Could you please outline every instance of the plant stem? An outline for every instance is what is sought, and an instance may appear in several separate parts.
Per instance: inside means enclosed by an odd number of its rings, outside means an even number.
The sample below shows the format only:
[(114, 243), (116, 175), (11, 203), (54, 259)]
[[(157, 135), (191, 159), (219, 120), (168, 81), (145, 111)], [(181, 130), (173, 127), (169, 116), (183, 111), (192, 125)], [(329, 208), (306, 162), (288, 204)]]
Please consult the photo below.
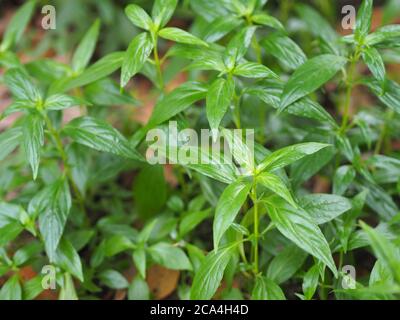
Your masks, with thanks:
[(357, 63), (359, 59), (361, 52), (360, 54), (360, 49), (361, 48), (357, 47), (354, 54), (350, 59), (351, 59), (351, 63), (348, 70), (346, 80), (346, 95), (343, 114), (342, 124), (340, 130), (341, 133), (344, 133), (346, 131), (349, 120), (350, 114), (349, 116), (350, 111), (351, 101), (352, 91), (354, 84), (354, 74), (356, 70)]
[(158, 43), (157, 38), (155, 35), (153, 42), (154, 49), (153, 50), (155, 66), (156, 66), (158, 80), (160, 87), (163, 92), (164, 89), (164, 82), (162, 74), (160, 58), (159, 59), (158, 47)]
[(47, 126), (54, 141), (55, 141), (56, 147), (61, 157), (64, 167), (64, 172), (69, 181), (78, 201), (80, 207), (83, 212), (85, 212), (84, 201), (83, 197), (80, 191), (76, 185), (74, 181), (71, 173), (71, 169), (69, 164), (67, 155), (64, 149), (61, 138), (59, 133), (54, 127), (51, 122), (51, 121), (47, 115), (43, 115)]
[(259, 228), (259, 221), (258, 208), (258, 204), (256, 190), (256, 185), (254, 185), (252, 189), (252, 190), (251, 194), (254, 206), (253, 208), (254, 220), (254, 238), (253, 247), (254, 257), (253, 255), (254, 263), (254, 274), (257, 275), (259, 271), (258, 264), (259, 266), (259, 255), (258, 248)]

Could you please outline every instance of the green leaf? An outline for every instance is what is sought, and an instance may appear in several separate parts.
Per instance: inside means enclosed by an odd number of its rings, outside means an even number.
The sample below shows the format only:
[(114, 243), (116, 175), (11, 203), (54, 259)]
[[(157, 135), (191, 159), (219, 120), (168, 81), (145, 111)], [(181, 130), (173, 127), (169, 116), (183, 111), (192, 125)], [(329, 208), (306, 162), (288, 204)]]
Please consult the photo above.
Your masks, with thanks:
[(363, 0), (362, 4), (358, 10), (356, 21), (356, 24), (354, 33), (357, 40), (357, 41), (362, 42), (368, 34), (370, 32), (372, 19), (373, 0)]
[(40, 154), (41, 148), (44, 143), (44, 123), (42, 118), (39, 114), (31, 114), (26, 117), (23, 128), (23, 144), (26, 158), (31, 167), (33, 174), (33, 179), (35, 180), (37, 176), (40, 160)]
[(195, 228), (203, 221), (210, 216), (211, 212), (210, 209), (206, 209), (208, 210), (190, 212), (184, 216), (179, 226), (179, 233), (180, 237), (182, 237), (189, 233), (189, 232)]
[(335, 76), (335, 75), (347, 62), (346, 58), (329, 54), (325, 54), (313, 58), (307, 61), (296, 70), (285, 85), (282, 95), (280, 106), (280, 111), (284, 111), (287, 107), (301, 98), (315, 91)]
[(366, 37), (365, 42), (367, 45), (372, 46), (379, 44), (383, 42), (388, 42), (392, 41), (396, 42), (400, 36), (400, 25), (396, 24), (398, 25), (389, 25), (378, 28), (376, 31), (370, 34)]
[(78, 300), (78, 296), (77, 296), (75, 288), (74, 283), (70, 274), (65, 272), (63, 280), (63, 285), (60, 291), (59, 298), (59, 300)]
[(79, 102), (74, 98), (70, 96), (63, 94), (55, 94), (50, 96), (45, 100), (44, 107), (47, 110), (61, 110), (66, 109), (79, 104)]
[(161, 28), (165, 26), (168, 22), (172, 16), (174, 12), (177, 5), (178, 0), (156, 0), (154, 3), (152, 10), (152, 17), (154, 22), (157, 27)]
[(7, 130), (1, 133), (0, 134), (0, 161), (4, 159), (6, 157), (18, 146), (21, 140), (23, 133), (20, 127), (16, 127)]
[(15, 98), (22, 100), (26, 100), (35, 103), (41, 100), (41, 95), (37, 88), (33, 84), (28, 74), (20, 69), (10, 69), (5, 73), (4, 77), (4, 81)]
[(349, 166), (345, 165), (347, 166), (342, 166), (337, 169), (334, 175), (333, 180), (333, 193), (339, 195), (343, 195), (350, 185), (353, 182), (356, 175), (356, 172), (352, 166)]
[(274, 281), (270, 279), (265, 277), (257, 276), (256, 278), (254, 287), (251, 296), (252, 300), (286, 300), (285, 296), (281, 288)]
[(252, 62), (247, 62), (237, 65), (233, 71), (233, 75), (249, 78), (278, 78), (278, 76), (271, 70), (265, 66), (261, 64)]
[(363, 79), (363, 83), (368, 86), (383, 104), (392, 109), (400, 115), (400, 86), (397, 82), (390, 80), (386, 80), (382, 87), (382, 83), (374, 79)]
[(269, 15), (264, 13), (259, 13), (261, 14), (256, 14), (251, 16), (251, 20), (256, 24), (258, 24), (274, 28), (274, 29), (283, 30), (285, 29), (281, 22), (272, 16)]
[(291, 146), (285, 147), (274, 152), (269, 155), (258, 165), (257, 170), (258, 172), (265, 171), (273, 171), (282, 168), (299, 160), (308, 155), (311, 155), (331, 145), (326, 144), (317, 143), (312, 142), (304, 143), (296, 144)]
[(20, 40), (21, 37), (33, 14), (36, 4), (36, 0), (28, 1), (19, 8), (8, 24), (7, 28), (3, 35), (3, 39), (0, 46), (0, 51), (5, 51), (9, 49)]
[(228, 78), (226, 81), (224, 78), (217, 78), (211, 85), (208, 91), (206, 99), (206, 106), (207, 118), (209, 122), (211, 130), (218, 130), (220, 124), (229, 107), (234, 94), (235, 88), (235, 84), (232, 78)]
[(33, 278), (24, 282), (23, 285), (23, 299), (26, 300), (32, 300), (36, 298), (41, 292), (43, 292), (42, 276), (37, 276)]
[(22, 291), (20, 283), (18, 274), (15, 274), (9, 278), (2, 287), (0, 291), (0, 300), (21, 300), (22, 298)]
[(208, 44), (202, 40), (187, 32), (178, 28), (170, 27), (162, 29), (158, 33), (158, 35), (162, 38), (180, 43), (188, 44), (193, 45), (197, 45), (204, 46), (208, 47)]
[(286, 185), (279, 176), (267, 172), (263, 172), (256, 177), (257, 181), (263, 186), (270, 190), (285, 200), (292, 205), (297, 208), (298, 206), (294, 200), (287, 186)]
[(226, 187), (219, 199), (217, 204), (213, 226), (214, 250), (218, 251), (218, 246), (222, 237), (234, 221), (237, 214), (246, 200), (251, 187), (251, 183), (239, 180), (238, 180)]
[(303, 279), (302, 289), (306, 300), (311, 300), (318, 286), (319, 276), (319, 268), (318, 264), (316, 264), (308, 270)]
[(100, 20), (96, 18), (96, 20), (84, 36), (81, 41), (74, 53), (71, 64), (72, 64), (72, 68), (75, 72), (79, 72), (83, 70), (88, 64), (94, 52), (96, 45), (100, 29)]
[(128, 299), (131, 300), (149, 300), (150, 298), (150, 291), (148, 286), (145, 280), (143, 280), (140, 276), (136, 276), (132, 281), (128, 289)]
[(144, 32), (136, 36), (131, 42), (125, 54), (121, 70), (120, 86), (123, 87), (127, 84), (130, 79), (142, 69), (144, 65), (151, 53), (153, 48), (153, 44), (148, 33)]
[(124, 60), (125, 52), (113, 52), (103, 57), (86, 69), (79, 75), (57, 81), (51, 85), (48, 93), (49, 95), (64, 92), (70, 90), (77, 87), (81, 87), (106, 77), (121, 67), (122, 61)]
[(279, 284), (283, 283), (290, 279), (301, 267), (306, 259), (307, 255), (303, 250), (292, 244), (289, 244), (272, 259), (268, 266), (267, 273), (267, 277), (276, 283)]
[(47, 255), (48, 255), (51, 262), (55, 260), (56, 254), (56, 250), (59, 244), (71, 206), (71, 196), (68, 184), (66, 180), (62, 178), (44, 189), (31, 200), (32, 204), (36, 202), (35, 208), (39, 214), (39, 228), (44, 240)]
[(108, 287), (114, 289), (124, 289), (129, 287), (129, 284), (125, 277), (120, 273), (118, 271), (109, 269), (104, 271), (99, 274), (99, 278), (102, 283)]
[(152, 28), (153, 22), (152, 20), (145, 10), (144, 10), (139, 6), (135, 4), (129, 4), (125, 9), (125, 13), (129, 20), (136, 26), (143, 29), (148, 31)]
[[(160, 212), (165, 204), (167, 197), (167, 185), (165, 180), (163, 167), (159, 165), (152, 166), (145, 166), (136, 177), (133, 186), (133, 195), (138, 212), (142, 218), (147, 219), (155, 215)], [(152, 193), (148, 191), (152, 189)], [(153, 196), (157, 194), (157, 198)]]
[(235, 66), (243, 57), (245, 55), (250, 44), (256, 28), (255, 25), (251, 27), (247, 27), (240, 30), (232, 39), (228, 44), (225, 51), (224, 56), (224, 62), (228, 70), (233, 69)]
[(133, 251), (133, 259), (135, 266), (137, 269), (140, 275), (144, 278), (146, 277), (146, 253), (144, 249), (143, 248), (139, 248)]
[(148, 251), (153, 259), (159, 264), (169, 269), (178, 270), (193, 270), (190, 262), (183, 250), (171, 244), (163, 242), (160, 242), (148, 248)]
[(131, 159), (135, 160), (142, 161), (142, 156), (135, 150), (131, 147), (128, 141), (120, 132), (105, 121), (87, 116), (74, 119), (64, 127), (63, 132), (70, 137), (76, 142), (99, 151), (107, 152)]
[(370, 227), (362, 221), (359, 222), (362, 228), (367, 235), (370, 244), (376, 256), (385, 266), (391, 273), (396, 282), (400, 283), (400, 252), (398, 248), (392, 243), (383, 235), (376, 230)]
[(22, 225), (17, 221), (13, 221), (13, 222), (8, 223), (0, 227), (0, 247), (4, 246), (8, 244), (16, 238), (23, 230), (24, 229)]
[(13, 260), (16, 266), (20, 266), (24, 264), (32, 258), (36, 258), (37, 255), (40, 254), (43, 249), (43, 247), (41, 243), (36, 241), (34, 241), (27, 244), (21, 248), (17, 250), (13, 256)]
[(230, 32), (235, 29), (241, 24), (241, 20), (236, 17), (228, 16), (222, 16), (217, 18), (210, 23), (207, 28), (206, 33), (203, 37), (205, 41), (211, 42), (215, 42), (221, 39), (222, 38)]
[(328, 222), (334, 219), (342, 214), (347, 211), (351, 209), (351, 202), (346, 198), (337, 195), (325, 194), (311, 194), (303, 196), (299, 199), (299, 203), (302, 208), (312, 217), (317, 224), (323, 224)]
[(212, 298), (218, 288), (223, 277), (224, 272), (238, 244), (232, 244), (224, 248), (220, 248), (220, 250), (210, 252), (206, 257), (202, 263), (198, 271), (195, 273), (190, 293), (190, 299), (195, 300), (208, 300)]
[(308, 5), (302, 4), (297, 4), (295, 8), (299, 15), (301, 19), (307, 26), (309, 31), (316, 37), (322, 38), (325, 42), (330, 43), (334, 45), (338, 37), (335, 31), (325, 18), (317, 11)]
[(286, 68), (290, 70), (294, 70), (298, 68), (306, 62), (307, 58), (302, 50), (293, 40), (286, 36), (278, 33), (275, 33), (270, 35), (263, 40), (261, 44), (266, 50), (271, 55), (278, 59), (279, 63)]
[(293, 208), (279, 198), (277, 197), (270, 197), (266, 203), (268, 214), (279, 230), (282, 234), (301, 248), (321, 261), (330, 268), (336, 277), (337, 275), (337, 270), (331, 254), (329, 246), (323, 234), (317, 225), (309, 215), (299, 210)]
[(204, 99), (207, 93), (207, 88), (205, 85), (198, 82), (187, 82), (182, 85), (174, 90), (159, 101), (156, 105), (153, 112), (148, 124), (149, 127), (153, 127), (166, 121), (186, 109), (197, 101)]
[(369, 69), (377, 80), (382, 81), (386, 80), (385, 79), (386, 72), (385, 70), (385, 66), (382, 58), (378, 51), (378, 50), (373, 47), (368, 47), (363, 50), (362, 55), (363, 59), (367, 65)]
[(56, 251), (54, 262), (65, 271), (78, 278), (82, 282), (84, 281), (81, 262), (80, 258), (78, 254), (72, 245), (69, 241), (65, 239), (61, 239)]

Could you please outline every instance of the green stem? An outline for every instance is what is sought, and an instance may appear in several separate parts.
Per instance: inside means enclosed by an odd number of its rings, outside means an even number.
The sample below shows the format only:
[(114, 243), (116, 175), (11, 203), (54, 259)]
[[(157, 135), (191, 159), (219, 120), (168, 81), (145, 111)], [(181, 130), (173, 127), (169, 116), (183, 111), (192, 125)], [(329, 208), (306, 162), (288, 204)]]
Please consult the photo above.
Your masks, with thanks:
[(71, 186), (78, 201), (80, 207), (83, 212), (85, 212), (84, 201), (83, 197), (79, 189), (76, 185), (73, 179), (71, 172), (71, 168), (69, 164), (67, 155), (64, 149), (60, 135), (58, 131), (53, 126), (51, 121), (47, 115), (43, 115), (47, 126), (54, 141), (55, 141), (56, 147), (61, 157), (64, 167), (64, 173), (70, 182)]
[(341, 133), (343, 133), (347, 130), (347, 126), (349, 121), (350, 115), (350, 110), (351, 102), (352, 90), (354, 86), (354, 77), (356, 69), (357, 63), (359, 59), (361, 53), (359, 47), (357, 47), (354, 54), (351, 58), (351, 63), (348, 70), (346, 80), (346, 94), (343, 115), (342, 124), (340, 130)]
[(254, 236), (253, 249), (254, 255), (253, 253), (254, 265), (254, 273), (256, 276), (259, 272), (259, 254), (258, 249), (259, 229), (259, 222), (258, 203), (256, 191), (256, 185), (254, 185), (252, 189), (251, 196), (253, 201), (254, 207), (253, 206), (254, 222)]
[(153, 50), (155, 66), (156, 66), (157, 75), (159, 84), (162, 91), (164, 90), (164, 82), (161, 68), (161, 64), (159, 56), (158, 47), (158, 43), (157, 38), (155, 35), (153, 42), (154, 50)]

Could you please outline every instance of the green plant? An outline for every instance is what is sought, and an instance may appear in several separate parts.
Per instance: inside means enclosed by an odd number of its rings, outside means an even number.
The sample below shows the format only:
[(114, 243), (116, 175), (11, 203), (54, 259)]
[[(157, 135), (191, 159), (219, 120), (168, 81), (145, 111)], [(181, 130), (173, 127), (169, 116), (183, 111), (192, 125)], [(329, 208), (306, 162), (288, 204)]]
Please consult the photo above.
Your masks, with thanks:
[[(50, 279), (39, 271), (45, 265), (54, 265), (59, 299), (103, 297), (111, 290), (126, 290), (128, 299), (149, 299), (152, 294), (146, 281), (149, 270), (155, 264), (181, 272), (176, 297), (183, 299), (212, 299), (223, 281), (224, 287), (217, 297), (231, 299), (281, 299), (297, 297), (301, 299), (396, 299), (400, 293), (399, 200), (400, 184), (400, 157), (392, 142), (400, 138), (400, 84), (388, 78), (385, 61), (399, 61), (400, 24), (387, 25), (371, 31), (373, 0), (364, 0), (358, 12), (354, 34), (340, 37), (318, 11), (307, 5), (288, 0), (281, 13), (285, 22), (293, 13), (303, 21), (302, 29), (289, 29), (268, 11), (265, 0), (183, 1), (155, 0), (150, 13), (135, 3), (125, 7), (125, 15), (140, 30), (125, 51), (111, 52), (90, 65), (101, 30), (100, 20), (95, 21), (80, 41), (68, 65), (44, 58), (22, 64), (17, 54), (17, 44), (35, 9), (36, 1), (30, 0), (20, 8), (8, 26), (0, 46), (0, 64), (5, 71), (1, 79), (12, 95), (12, 102), (2, 114), (3, 119), (17, 112), (23, 114), (0, 135), (0, 277), (4, 278), (0, 293), (0, 299), (34, 299), (44, 290), (42, 281)], [(168, 134), (168, 122), (174, 120), (180, 129), (212, 129), (220, 132), (228, 143), (235, 162), (184, 163), (167, 154), (163, 155), (179, 163), (172, 167), (178, 184), (168, 184), (164, 174), (165, 166), (149, 164), (144, 156), (151, 142), (144, 138), (154, 128)], [(142, 127), (129, 117), (138, 100), (132, 97), (132, 79), (150, 80), (157, 102), (147, 123)], [(343, 266), (350, 264), (356, 268), (368, 251), (374, 254), (373, 268), (355, 281), (346, 277)], [(178, 6), (193, 22), (188, 31), (168, 26)], [(255, 130), (254, 152), (226, 128)], [(353, 94), (356, 88), (376, 97), (372, 108), (363, 108)], [(185, 73), (186, 80), (172, 91), (168, 85), (176, 73)], [(325, 178), (333, 191), (313, 192), (313, 186)], [(20, 272), (27, 266), (36, 270), (36, 276), (25, 282)], [(70, 121), (64, 121), (69, 109), (78, 107), (80, 116)], [(194, 148), (188, 156), (198, 160), (203, 150)], [(119, 84), (112, 76), (120, 69)], [(183, 145), (171, 146), (179, 154)], [(350, 290), (343, 285), (343, 279), (354, 288)], [(372, 75), (360, 71), (365, 65)], [(127, 270), (133, 270), (134, 278), (127, 276)], [(359, 219), (377, 226), (372, 228)]]

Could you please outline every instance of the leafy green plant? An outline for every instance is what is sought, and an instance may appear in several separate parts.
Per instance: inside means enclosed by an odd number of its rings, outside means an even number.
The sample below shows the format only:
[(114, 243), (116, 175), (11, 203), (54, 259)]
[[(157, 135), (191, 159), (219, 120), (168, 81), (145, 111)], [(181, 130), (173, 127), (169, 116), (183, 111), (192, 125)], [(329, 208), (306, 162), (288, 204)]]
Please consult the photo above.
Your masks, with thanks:
[[(314, 7), (293, 1), (276, 8), (262, 0), (187, 1), (155, 0), (152, 6), (129, 3), (124, 12), (136, 31), (126, 49), (98, 57), (97, 44), (103, 36), (101, 19), (96, 19), (81, 39), (67, 64), (43, 58), (24, 63), (18, 54), (18, 44), (35, 10), (36, 1), (29, 0), (16, 12), (3, 35), (0, 47), (1, 80), (12, 97), (12, 103), (2, 112), (1, 119), (20, 115), (0, 136), (0, 299), (36, 299), (45, 289), (51, 275), (41, 271), (44, 266), (53, 266), (58, 299), (110, 298), (110, 292), (124, 292), (129, 299), (160, 298), (148, 280), (156, 265), (179, 274), (173, 297), (183, 299), (361, 299), (397, 299), (400, 294), (399, 200), (400, 186), (400, 162), (398, 144), (400, 136), (400, 85), (390, 72), (393, 61), (399, 63), (400, 25), (390, 24), (371, 30), (373, 0), (364, 0), (359, 8), (353, 34), (341, 36)], [(226, 164), (213, 160), (203, 163), (181, 161), (168, 154), (174, 165), (150, 164), (146, 154), (151, 141), (146, 138), (153, 129), (169, 134), (169, 121), (177, 123), (179, 129), (212, 129), (212, 140), (217, 140), (217, 131), (227, 143), (235, 161)], [(157, 99), (150, 117), (143, 126), (132, 119), (140, 101), (132, 95), (140, 83), (152, 84), (147, 94)], [(231, 129), (251, 129), (255, 131), (254, 151), (241, 139), (235, 139)], [(173, 17), (189, 17), (191, 25), (177, 28)], [(348, 279), (344, 266), (353, 265), (358, 277)], [(366, 107), (355, 93), (360, 91), (373, 105)], [(192, 149), (191, 159), (202, 157), (204, 150)], [(183, 75), (184, 80), (171, 88), (175, 74)], [(28, 267), (35, 272), (29, 281), (22, 274)], [(281, 9), (281, 21), (275, 17), (276, 9)], [(73, 109), (80, 115), (70, 120)], [(181, 145), (172, 145), (179, 154)]]

